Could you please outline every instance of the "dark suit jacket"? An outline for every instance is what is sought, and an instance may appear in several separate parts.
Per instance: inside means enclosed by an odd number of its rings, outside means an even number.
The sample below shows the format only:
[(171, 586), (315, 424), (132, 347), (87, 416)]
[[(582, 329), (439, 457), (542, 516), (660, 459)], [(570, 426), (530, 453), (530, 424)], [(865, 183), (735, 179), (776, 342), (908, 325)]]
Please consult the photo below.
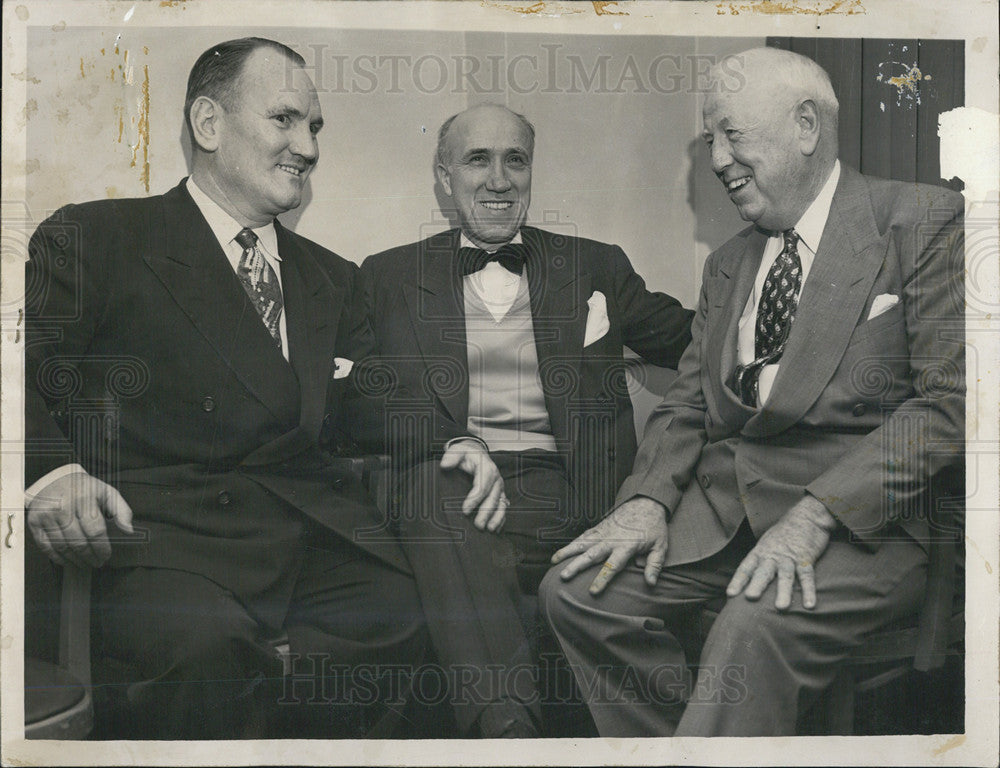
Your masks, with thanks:
[[(963, 198), (943, 188), (873, 179), (844, 166), (812, 269), (803, 288), (793, 328), (767, 403), (761, 409), (744, 407), (728, 385), (737, 362), (737, 325), (762, 258), (766, 236), (751, 226), (733, 238), (707, 259), (692, 343), (680, 364), (678, 377), (650, 419), (633, 472), (619, 493), (618, 503), (638, 494), (654, 498), (666, 505), (670, 519), (668, 565), (699, 560), (721, 549), (746, 517), (758, 537), (808, 492), (818, 498), (861, 543), (872, 546), (902, 529), (919, 541), (926, 541), (932, 525), (948, 525), (946, 520), (929, 521), (924, 494), (930, 477), (940, 468), (961, 461), (964, 437), (964, 393)], [(869, 320), (874, 299), (884, 293), (899, 297), (899, 304)]]
[[(668, 295), (648, 291), (620, 247), (525, 227), (521, 236), (530, 253), (527, 268), (535, 340), (546, 407), (557, 446), (567, 456), (570, 479), (586, 512), (592, 516), (603, 515), (632, 464), (636, 445), (631, 403), (625, 381), (622, 348), (625, 344), (656, 365), (675, 367), (689, 341), (692, 313)], [(462, 285), (456, 262), (460, 233), (457, 229), (369, 257), (360, 268), (364, 298), (378, 356), (360, 377), (386, 408), (391, 451), (411, 462), (439, 456), (447, 440), (468, 434), (468, 370)], [(610, 329), (603, 337), (584, 348), (589, 298), (597, 290), (605, 295)]]
[[(182, 569), (207, 576), (240, 595), (253, 594), (281, 577), (293, 578), (306, 514), (351, 541), (357, 529), (373, 527), (372, 508), (362, 488), (319, 451), (317, 442), (326, 413), (341, 414), (344, 380), (333, 381), (334, 356), (355, 359), (363, 354), (348, 305), (358, 267), (276, 224), (291, 365), (281, 357), (213, 234), (183, 183), (165, 194), (142, 199), (100, 201), (64, 207), (38, 228), (30, 243), (26, 335), (26, 485), (59, 465), (75, 461), (116, 487), (133, 509), (138, 536), (132, 541), (122, 533), (112, 538), (112, 566), (144, 565)], [(370, 541), (364, 545), (384, 560), (405, 568), (403, 558), (390, 541)]]

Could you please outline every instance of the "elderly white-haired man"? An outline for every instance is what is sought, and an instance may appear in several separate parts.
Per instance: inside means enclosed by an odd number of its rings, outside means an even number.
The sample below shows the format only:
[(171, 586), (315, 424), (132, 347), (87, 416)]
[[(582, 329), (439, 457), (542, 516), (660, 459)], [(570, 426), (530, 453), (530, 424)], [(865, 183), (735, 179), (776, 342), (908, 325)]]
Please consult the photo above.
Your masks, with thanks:
[[(945, 189), (865, 177), (837, 161), (837, 102), (825, 71), (806, 57), (774, 49), (753, 49), (720, 64), (716, 74), (732, 73), (705, 99), (703, 136), (710, 146), (713, 169), (749, 226), (708, 257), (691, 344), (680, 362), (678, 378), (650, 419), (631, 474), (607, 517), (558, 553), (541, 589), (546, 613), (575, 671), (602, 736), (794, 735), (799, 714), (829, 685), (850, 649), (866, 634), (917, 610), (925, 587), (928, 540), (933, 533), (923, 509), (929, 480), (939, 469), (962, 462), (964, 411), (962, 197)], [(723, 606), (701, 649), (697, 681), (688, 678), (688, 664), (699, 660), (691, 617), (710, 600)]]

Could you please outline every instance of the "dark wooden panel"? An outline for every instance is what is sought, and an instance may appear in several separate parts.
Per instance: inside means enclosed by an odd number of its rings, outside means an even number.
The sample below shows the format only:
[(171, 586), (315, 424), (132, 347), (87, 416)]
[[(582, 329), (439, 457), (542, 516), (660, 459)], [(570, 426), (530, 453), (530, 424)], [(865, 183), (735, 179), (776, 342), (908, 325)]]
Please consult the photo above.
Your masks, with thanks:
[(893, 100), (887, 85), (878, 78), (883, 72), (882, 62), (884, 61), (885, 41), (879, 40), (863, 40), (859, 75), (861, 82), (861, 161), (860, 170), (864, 173), (891, 179), (891, 160), (889, 148), (893, 138), (892, 133), (891, 111)]
[(861, 146), (862, 124), (860, 65), (862, 50), (861, 40), (851, 39), (819, 39), (816, 46), (816, 60), (828, 73), (840, 106), (839, 113), (839, 148), (841, 160), (854, 168), (859, 168), (861, 164)]
[[(767, 39), (767, 45), (808, 55), (827, 70), (840, 104), (839, 144), (841, 160), (865, 173), (900, 180), (913, 180), (940, 184), (938, 115), (964, 103), (964, 41), (940, 40), (835, 39), (772, 37)], [(913, 93), (903, 84), (902, 89), (888, 82), (890, 78), (906, 75), (914, 64), (920, 69), (921, 77)], [(962, 188), (959, 182), (951, 186)]]
[(926, 183), (941, 183), (938, 128), (939, 115), (961, 105), (964, 100), (964, 41), (934, 41), (922, 40), (919, 45), (919, 66), (923, 77), (917, 133), (917, 180)]
[[(886, 95), (887, 107), (886, 111), (890, 117), (890, 140), (888, 149), (890, 157), (889, 178), (906, 181), (916, 181), (917, 159), (917, 117), (920, 106), (920, 95), (923, 81), (918, 79), (918, 41), (914, 40), (890, 41), (885, 45), (884, 57), (879, 63)], [(899, 79), (895, 85), (888, 82), (893, 78)]]

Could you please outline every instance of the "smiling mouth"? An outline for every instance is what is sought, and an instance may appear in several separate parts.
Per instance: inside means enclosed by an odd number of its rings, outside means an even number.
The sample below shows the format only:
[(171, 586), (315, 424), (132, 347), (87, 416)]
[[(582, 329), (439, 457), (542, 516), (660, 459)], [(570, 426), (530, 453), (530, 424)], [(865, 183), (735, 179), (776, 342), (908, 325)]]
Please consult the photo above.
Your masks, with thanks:
[(512, 201), (479, 201), (480, 205), (491, 211), (505, 211), (514, 205)]
[(728, 192), (732, 193), (745, 186), (750, 182), (751, 178), (750, 176), (743, 176), (724, 183)]
[(289, 165), (279, 164), (277, 167), (283, 171), (297, 177), (301, 176), (304, 173), (305, 169), (297, 168), (299, 167)]

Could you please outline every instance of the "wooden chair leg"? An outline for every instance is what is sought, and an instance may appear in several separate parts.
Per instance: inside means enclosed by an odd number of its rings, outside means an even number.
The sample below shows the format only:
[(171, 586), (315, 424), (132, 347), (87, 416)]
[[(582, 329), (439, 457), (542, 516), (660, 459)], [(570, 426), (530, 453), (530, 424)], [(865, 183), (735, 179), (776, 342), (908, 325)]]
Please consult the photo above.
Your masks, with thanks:
[[(91, 569), (68, 566), (63, 569), (62, 596), (60, 602), (59, 665), (32, 659), (25, 661), (26, 709), (25, 739), (60, 739), (79, 740), (87, 737), (94, 725), (94, 710), (91, 686), (90, 628), (90, 607)], [(53, 703), (52, 697), (54, 692), (58, 696)]]

